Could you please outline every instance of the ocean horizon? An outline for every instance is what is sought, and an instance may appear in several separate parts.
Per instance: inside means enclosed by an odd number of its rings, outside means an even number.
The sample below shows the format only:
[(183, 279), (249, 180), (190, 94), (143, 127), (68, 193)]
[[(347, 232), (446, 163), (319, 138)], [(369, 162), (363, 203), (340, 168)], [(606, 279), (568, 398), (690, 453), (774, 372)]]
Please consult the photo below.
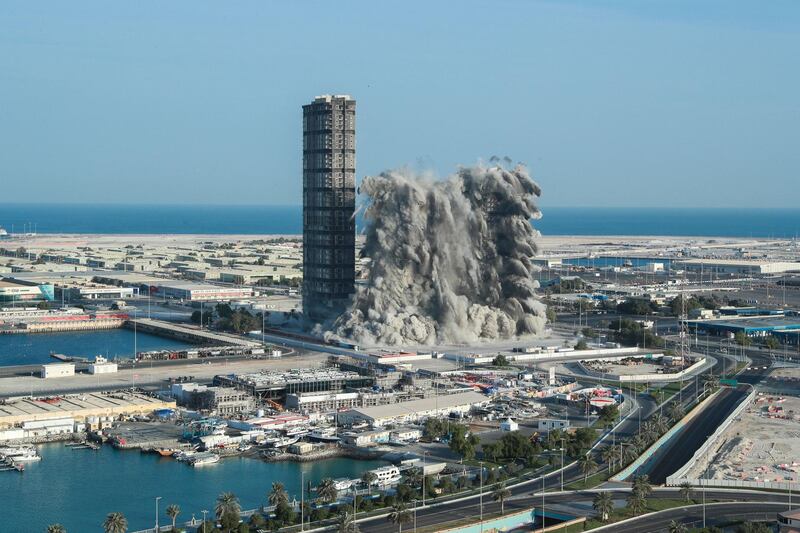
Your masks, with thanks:
[[(86, 204), (44, 204), (0, 203), (0, 226), (10, 233), (34, 232), (41, 234), (190, 234), (229, 235), (302, 234), (302, 205), (246, 205)], [(794, 238), (800, 233), (800, 208), (740, 208), (544, 207), (542, 219), (533, 221), (534, 227), (546, 236), (584, 235), (589, 236), (680, 236)]]

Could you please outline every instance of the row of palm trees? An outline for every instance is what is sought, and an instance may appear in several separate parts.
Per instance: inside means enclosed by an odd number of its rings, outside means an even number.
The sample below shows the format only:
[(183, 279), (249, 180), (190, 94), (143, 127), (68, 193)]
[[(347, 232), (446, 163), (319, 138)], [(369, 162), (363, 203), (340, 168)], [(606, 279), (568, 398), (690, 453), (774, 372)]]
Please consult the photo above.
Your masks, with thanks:
[(600, 456), (603, 461), (608, 464), (610, 472), (617, 471), (634, 460), (665, 433), (669, 430), (672, 424), (683, 418), (685, 414), (683, 407), (677, 401), (668, 406), (668, 418), (659, 413), (654, 415), (651, 419), (642, 423), (639, 432), (630, 438), (621, 440), (615, 445), (608, 445), (601, 450)]
[[(647, 509), (647, 499), (651, 494), (653, 489), (651, 484), (647, 475), (635, 476), (632, 486), (632, 489), (626, 500), (626, 506), (633, 516), (637, 516)], [(601, 491), (596, 494), (593, 500), (592, 506), (603, 523), (609, 520), (614, 509), (613, 494), (608, 491)]]

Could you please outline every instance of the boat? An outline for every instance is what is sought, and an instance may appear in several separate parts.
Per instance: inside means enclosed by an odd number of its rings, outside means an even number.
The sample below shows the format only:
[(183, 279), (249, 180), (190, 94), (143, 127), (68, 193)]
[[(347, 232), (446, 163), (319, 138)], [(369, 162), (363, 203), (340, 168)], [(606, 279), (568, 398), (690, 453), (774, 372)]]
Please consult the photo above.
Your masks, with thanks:
[(310, 434), (307, 428), (300, 426), (299, 427), (289, 428), (285, 431), (285, 435), (288, 437), (300, 436), (304, 436)]
[(12, 463), (31, 462), (41, 460), (41, 458), (34, 447), (8, 447), (4, 448), (0, 448), (0, 456)]
[(389, 486), (394, 485), (400, 482), (402, 478), (399, 469), (395, 466), (387, 466), (375, 469), (371, 471), (376, 477), (374, 485), (379, 486)]
[(297, 436), (293, 437), (286, 437), (278, 439), (271, 445), (276, 448), (285, 447), (295, 443), (299, 441), (300, 437)]
[(190, 464), (195, 467), (203, 466), (213, 464), (219, 462), (220, 458), (219, 455), (211, 453), (198, 453), (190, 460)]
[(323, 442), (335, 442), (341, 439), (336, 435), (336, 428), (318, 428), (311, 431), (308, 435), (310, 439)]
[(186, 450), (182, 451), (178, 451), (173, 454), (172, 457), (179, 461), (183, 462), (187, 462), (191, 460), (198, 453), (192, 450)]
[(165, 457), (170, 457), (174, 455), (177, 451), (177, 450), (169, 448), (160, 448), (155, 450), (160, 456)]
[(354, 480), (346, 478), (337, 478), (333, 480), (335, 487), (337, 491), (345, 491), (349, 489), (353, 486)]
[(249, 443), (241, 442), (237, 448), (238, 452), (244, 452), (249, 450), (253, 447)]

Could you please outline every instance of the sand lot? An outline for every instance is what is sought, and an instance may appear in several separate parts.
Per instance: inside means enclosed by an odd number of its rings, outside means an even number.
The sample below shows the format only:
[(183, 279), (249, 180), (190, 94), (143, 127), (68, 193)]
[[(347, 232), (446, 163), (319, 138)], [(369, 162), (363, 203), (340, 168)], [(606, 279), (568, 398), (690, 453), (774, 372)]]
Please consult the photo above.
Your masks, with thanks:
[(714, 448), (709, 452), (710, 462), (706, 460), (698, 462), (687, 477), (701, 477), (712, 479), (751, 481), (770, 481), (774, 482), (797, 481), (800, 477), (800, 398), (776, 396), (760, 394), (752, 405), (743, 412), (725, 432)]

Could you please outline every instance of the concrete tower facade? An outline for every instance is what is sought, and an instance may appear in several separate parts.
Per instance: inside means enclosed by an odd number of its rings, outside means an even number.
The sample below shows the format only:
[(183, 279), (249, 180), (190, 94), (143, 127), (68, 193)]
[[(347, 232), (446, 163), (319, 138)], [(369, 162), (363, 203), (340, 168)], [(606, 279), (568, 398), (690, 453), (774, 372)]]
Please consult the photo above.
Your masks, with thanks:
[(348, 95), (323, 95), (315, 98), (312, 103), (303, 106), (303, 305), (305, 318), (317, 321), (333, 318), (342, 312), (354, 291), (355, 273), (355, 115), (356, 101)]

